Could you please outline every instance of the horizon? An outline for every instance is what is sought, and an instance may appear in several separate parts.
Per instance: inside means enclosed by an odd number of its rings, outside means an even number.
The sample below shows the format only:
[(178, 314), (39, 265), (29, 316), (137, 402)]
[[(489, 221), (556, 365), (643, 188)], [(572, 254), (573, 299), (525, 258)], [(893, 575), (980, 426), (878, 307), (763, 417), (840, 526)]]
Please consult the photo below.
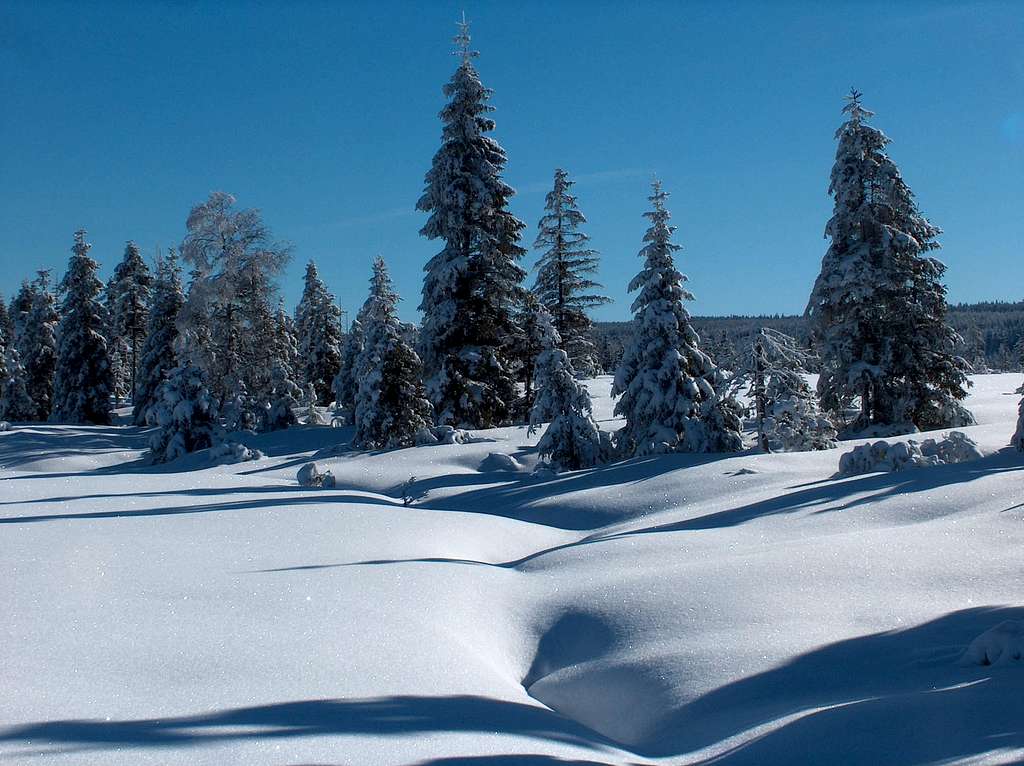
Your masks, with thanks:
[[(509, 207), (526, 225), (522, 242), (532, 285), (536, 226), (555, 166), (569, 170), (593, 246), (603, 258), (598, 278), (615, 302), (594, 312), (595, 321), (629, 320), (627, 282), (636, 272), (651, 177), (664, 181), (681, 251), (676, 261), (698, 299), (687, 306), (695, 317), (801, 315), (828, 243), (822, 233), (833, 206), (826, 193), (843, 97), (852, 83), (878, 115), (870, 121), (894, 141), (888, 150), (926, 213), (941, 229), (949, 304), (1021, 300), (1015, 281), (1002, 278), (1020, 251), (1021, 172), (1024, 168), (1024, 113), (1013, 98), (1024, 82), (1024, 59), (1018, 45), (1024, 23), (1011, 2), (969, 4), (906, 3), (893, 13), (880, 4), (779, 4), (769, 12), (753, 3), (619, 6), (566, 3), (554, 8), (479, 3), (466, 8), (481, 78), (494, 92), (495, 139), (509, 152), (505, 180), (518, 190)], [(233, 193), (240, 208), (259, 208), (275, 237), (296, 246), (280, 285), (289, 310), (300, 296), (303, 267), (310, 259), (350, 316), (363, 303), (372, 257), (383, 254), (396, 280), (403, 321), (417, 321), (423, 265), (440, 247), (417, 234), (427, 216), (414, 210), (440, 136), (441, 90), (456, 67), (451, 45), (461, 4), (330, 7), (315, 3), (261, 5), (157, 2), (128, 7), (102, 2), (85, 7), (53, 2), (0, 10), (6, 32), (0, 50), (9, 107), (1, 124), (3, 190), (0, 194), (0, 263), (8, 276), (0, 287), (6, 301), (40, 267), (64, 273), (75, 229), (85, 228), (105, 279), (132, 238), (151, 263), (155, 247), (177, 246), (190, 208), (216, 189)], [(890, 62), (891, 36), (857, 35), (881, 14), (904, 48), (899, 67)], [(863, 45), (857, 71), (850, 71), (847, 51), (820, 33), (836, 27)]]

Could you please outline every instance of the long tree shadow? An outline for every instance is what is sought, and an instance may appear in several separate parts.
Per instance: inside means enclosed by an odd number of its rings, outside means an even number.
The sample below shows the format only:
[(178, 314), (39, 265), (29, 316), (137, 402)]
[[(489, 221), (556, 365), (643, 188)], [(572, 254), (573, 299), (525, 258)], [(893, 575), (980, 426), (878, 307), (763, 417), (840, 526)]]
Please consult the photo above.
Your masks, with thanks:
[(545, 707), (478, 696), (460, 695), (431, 697), (410, 695), (363, 699), (326, 699), (286, 702), (218, 711), (190, 716), (127, 720), (62, 720), (44, 721), (0, 729), (0, 743), (47, 745), (53, 748), (88, 746), (114, 749), (122, 747), (202, 746), (221, 741), (364, 734), (379, 737), (425, 733), (464, 732), (501, 733), (525, 736), (544, 741), (568, 743), (597, 748), (614, 746), (608, 739)]
[(790, 721), (714, 760), (726, 764), (792, 764), (794, 753), (801, 753), (801, 763), (878, 763), (882, 752), (887, 765), (941, 763), (998, 748), (1024, 748), (1024, 696), (1020, 692), (1020, 668), (966, 667), (958, 662), (967, 644), (977, 635), (1004, 620), (1024, 618), (1024, 607), (980, 607), (954, 612), (911, 628), (862, 636), (815, 649), (777, 668), (725, 685), (666, 714), (654, 735), (634, 749), (645, 755), (657, 757), (693, 752), (772, 722)]
[[(0, 524), (18, 524), (54, 521), (127, 518), (241, 511), (306, 505), (357, 504), (379, 505), (394, 508), (396, 504), (379, 497), (358, 495), (320, 490), (312, 491), (298, 497), (289, 497), (270, 500), (249, 500), (201, 504), (190, 504), (139, 509), (133, 508), (122, 510), (11, 516), (0, 518)], [(301, 488), (290, 487), (287, 491), (302, 492)], [(187, 491), (178, 494), (191, 494)]]

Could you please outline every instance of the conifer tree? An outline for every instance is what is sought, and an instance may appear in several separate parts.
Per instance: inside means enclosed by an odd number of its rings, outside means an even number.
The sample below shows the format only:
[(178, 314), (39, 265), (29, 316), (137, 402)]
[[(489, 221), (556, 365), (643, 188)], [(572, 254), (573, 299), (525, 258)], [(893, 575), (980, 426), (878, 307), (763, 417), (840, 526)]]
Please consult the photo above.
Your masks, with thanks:
[(378, 256), (374, 262), (370, 294), (360, 313), (365, 333), (364, 349), (357, 359), (358, 385), (355, 412), (356, 433), (352, 444), (365, 450), (414, 446), (417, 434), (431, 425), (432, 411), (422, 381), (422, 367), (419, 357), (406, 340), (403, 326), (397, 315), (398, 294), (394, 291), (384, 259)]
[(24, 279), (18, 292), (11, 301), (9, 313), (13, 330), (12, 338), (15, 344), (19, 343), (33, 306), (34, 298), (35, 283)]
[(97, 277), (98, 265), (88, 254), (91, 245), (85, 242), (85, 230), (75, 232), (75, 240), (68, 269), (60, 285), (60, 290), (64, 297), (59, 332), (59, 345), (55, 371), (54, 404), (50, 419), (56, 422), (75, 423), (109, 424), (113, 383), (106, 343), (103, 333), (105, 325), (105, 313), (99, 301), (103, 285)]
[(34, 419), (36, 415), (36, 406), (28, 392), (26, 384), (27, 374), (21, 363), (17, 350), (12, 344), (7, 349), (0, 366), (0, 413), (0, 420), (11, 421), (29, 421)]
[(356, 398), (358, 391), (357, 362), (365, 344), (365, 338), (362, 323), (361, 315), (357, 315), (344, 338), (341, 360), (339, 370), (332, 384), (332, 389), (335, 399), (335, 410), (349, 425), (354, 424)]
[(544, 214), (538, 225), (539, 232), (534, 247), (543, 251), (536, 265), (537, 275), (533, 291), (551, 315), (573, 367), (581, 377), (594, 377), (601, 368), (594, 343), (590, 336), (592, 322), (588, 314), (589, 309), (611, 302), (608, 298), (596, 292), (602, 286), (591, 278), (598, 268), (597, 252), (588, 247), (589, 237), (579, 229), (587, 221), (577, 206), (576, 197), (570, 193), (573, 183), (564, 169), (556, 169), (553, 190), (547, 194)]
[[(1022, 398), (1018, 407), (1018, 419), (1015, 431), (1010, 444), (1020, 451), (1024, 452), (1024, 398)], [(1024, 394), (1024, 384), (1016, 390), (1018, 394)]]
[(169, 371), (176, 366), (174, 349), (178, 336), (177, 322), (185, 301), (181, 283), (180, 268), (173, 248), (166, 257), (158, 260), (156, 276), (153, 286), (152, 305), (147, 321), (146, 336), (140, 355), (140, 367), (133, 411), (134, 423), (144, 426), (147, 422), (147, 413), (155, 402), (157, 389)]
[(133, 241), (128, 241), (122, 260), (115, 268), (111, 281), (110, 301), (108, 307), (111, 333), (118, 341), (125, 372), (127, 392), (134, 402), (138, 386), (138, 374), (142, 351), (146, 338), (151, 298), (152, 278), (148, 267), (142, 257), (138, 247)]
[(514, 190), (500, 178), (507, 160), (503, 148), (487, 134), (496, 126), (488, 115), (494, 108), (487, 103), (492, 91), (484, 87), (471, 60), (478, 54), (470, 49), (468, 26), (463, 20), (456, 41), (461, 62), (444, 91), (449, 101), (440, 114), (443, 123), (442, 144), (425, 179), (425, 190), (416, 207), (431, 214), (420, 234), (444, 241), (444, 248), (427, 263), (420, 308), (423, 313), (420, 342), (428, 396), (434, 407), (438, 423), (470, 428), (489, 428), (509, 420), (516, 395), (514, 376), (508, 357), (508, 345), (515, 332), (513, 315), (525, 273), (518, 263), (525, 251), (517, 244), (524, 225), (506, 209)]
[(201, 368), (192, 360), (192, 355), (198, 352), (195, 338), (186, 330), (177, 340), (175, 349), (179, 364), (170, 371), (165, 379), (157, 388), (155, 405), (151, 408), (152, 419), (157, 428), (150, 440), (150, 460), (155, 463), (169, 462), (189, 453), (213, 446), (217, 430), (216, 417), (216, 403), (206, 386)]
[(26, 371), (26, 384), (36, 406), (35, 420), (44, 421), (50, 417), (53, 406), (54, 373), (57, 355), (56, 330), (58, 318), (55, 299), (49, 288), (49, 270), (40, 270), (29, 292), (31, 304), (23, 319), (22, 326), (17, 338), (17, 349)]
[(629, 284), (629, 291), (640, 291), (633, 303), (633, 337), (616, 374), (612, 394), (619, 397), (614, 412), (625, 417), (626, 423), (617, 436), (618, 447), (626, 456), (666, 452), (729, 452), (743, 448), (738, 417), (720, 402), (712, 383), (717, 378), (717, 369), (709, 356), (699, 349), (699, 340), (682, 301), (694, 298), (682, 285), (686, 278), (675, 267), (673, 253), (682, 248), (670, 240), (675, 228), (669, 224), (670, 215), (664, 206), (667, 195), (656, 180), (650, 200), (654, 209), (644, 214), (651, 222), (639, 254), (644, 260), (644, 268)]
[(515, 408), (516, 416), (529, 423), (535, 399), (534, 378), (537, 357), (544, 351), (547, 337), (546, 330), (538, 320), (538, 310), (543, 308), (533, 291), (523, 291), (516, 320), (517, 331), (510, 346), (520, 382), (523, 388), (523, 395)]
[(861, 106), (861, 94), (854, 89), (842, 111), (848, 117), (836, 133), (838, 144), (829, 190), (834, 199), (834, 212), (825, 229), (831, 243), (807, 305), (813, 336), (823, 360), (818, 389), (824, 407), (838, 415), (857, 397), (861, 411), (850, 430), (881, 426), (929, 429), (967, 425), (975, 421), (959, 402), (966, 397), (968, 364), (953, 352), (960, 338), (946, 323), (945, 289), (941, 282), (945, 266), (926, 254), (940, 246), (934, 239), (942, 232), (920, 213), (911, 191), (884, 150), (891, 140), (866, 122), (874, 114)]
[(3, 299), (3, 295), (0, 295), (0, 348), (5, 349), (14, 344), (14, 326), (6, 304)]
[(602, 460), (603, 446), (600, 431), (593, 417), (590, 395), (585, 386), (578, 380), (569, 358), (563, 349), (561, 339), (553, 324), (553, 318), (543, 306), (538, 306), (535, 324), (540, 328), (538, 333), (545, 341), (544, 349), (537, 358), (535, 376), (536, 401), (530, 415), (531, 431), (547, 421), (548, 425), (538, 444), (538, 454), (557, 470), (576, 470), (593, 466)]
[(127, 343), (119, 335), (113, 319), (114, 307), (117, 301), (115, 280), (113, 276), (107, 282), (102, 294), (102, 301), (105, 324), (103, 333), (107, 344), (107, 350), (112, 379), (112, 393), (114, 397), (114, 406), (119, 407), (123, 398), (129, 397), (130, 377), (128, 369), (128, 350)]
[(280, 430), (296, 424), (297, 420), (294, 411), (299, 405), (298, 398), (302, 393), (291, 377), (291, 373), (283, 359), (276, 359), (273, 363), (270, 376), (270, 392), (263, 431), (269, 431)]
[(340, 368), (341, 362), (342, 331), (340, 322), (341, 310), (319, 276), (314, 261), (307, 264), (303, 294), (296, 310), (296, 327), (299, 345), (299, 354), (302, 364), (300, 370), (303, 381), (314, 386), (318, 403), (325, 406), (330, 404), (332, 399), (331, 385)]

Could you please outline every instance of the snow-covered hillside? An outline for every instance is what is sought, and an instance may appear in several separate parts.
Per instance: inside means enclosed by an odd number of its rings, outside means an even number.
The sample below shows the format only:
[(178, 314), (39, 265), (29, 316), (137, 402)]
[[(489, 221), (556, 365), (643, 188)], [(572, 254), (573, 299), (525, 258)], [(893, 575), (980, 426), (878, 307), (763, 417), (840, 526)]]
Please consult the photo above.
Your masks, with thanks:
[[(977, 376), (968, 403), (981, 425), (963, 429), (987, 454), (981, 461), (835, 479), (840, 454), (854, 445), (816, 453), (642, 458), (541, 481), (530, 476), (536, 439), (520, 427), (481, 432), (482, 442), (375, 453), (348, 452), (349, 429), (299, 427), (251, 439), (267, 457), (234, 465), (203, 467), (200, 455), (155, 468), (143, 464), (144, 430), (128, 427), (18, 426), (0, 438), (0, 761), (22, 764), (516, 764), (887, 764), (1016, 763), (1024, 759), (1024, 662), (977, 665), (965, 651), (974, 638), (1005, 621), (1024, 619), (1024, 458), (1006, 448), (1015, 423), (1019, 375)], [(334, 490), (297, 486), (296, 470), (311, 459), (335, 474)], [(596, 417), (610, 426), (609, 378), (592, 382)], [(510, 465), (489, 453), (512, 455), (519, 470), (480, 470)]]

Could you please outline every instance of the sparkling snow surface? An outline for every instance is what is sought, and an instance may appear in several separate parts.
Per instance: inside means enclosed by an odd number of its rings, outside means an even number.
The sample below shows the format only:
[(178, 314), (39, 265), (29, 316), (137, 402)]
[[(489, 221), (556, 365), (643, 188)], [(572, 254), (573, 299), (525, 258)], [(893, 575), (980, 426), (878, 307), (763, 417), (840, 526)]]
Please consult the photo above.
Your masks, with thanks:
[[(969, 404), (981, 425), (964, 429), (986, 456), (973, 462), (837, 479), (838, 457), (851, 443), (820, 453), (646, 458), (539, 481), (531, 477), (536, 439), (517, 427), (478, 433), (489, 441), (363, 454), (346, 451), (351, 429), (301, 427), (248, 440), (267, 456), (257, 461), (203, 468), (202, 455), (157, 468), (143, 465), (144, 430), (127, 427), (14, 426), (0, 441), (0, 762), (20, 764), (443, 764), (447, 766), (593, 764), (886, 764), (1015, 763), (1024, 760), (1024, 664), (971, 662), (964, 654), (972, 640), (1003, 623), (1024, 619), (1024, 458), (1006, 448), (1016, 419), (1018, 375), (977, 376)], [(338, 479), (334, 489), (299, 488), (295, 472), (311, 459)], [(608, 377), (591, 382), (597, 418), (612, 428)], [(520, 470), (488, 470), (491, 452), (511, 455)]]

